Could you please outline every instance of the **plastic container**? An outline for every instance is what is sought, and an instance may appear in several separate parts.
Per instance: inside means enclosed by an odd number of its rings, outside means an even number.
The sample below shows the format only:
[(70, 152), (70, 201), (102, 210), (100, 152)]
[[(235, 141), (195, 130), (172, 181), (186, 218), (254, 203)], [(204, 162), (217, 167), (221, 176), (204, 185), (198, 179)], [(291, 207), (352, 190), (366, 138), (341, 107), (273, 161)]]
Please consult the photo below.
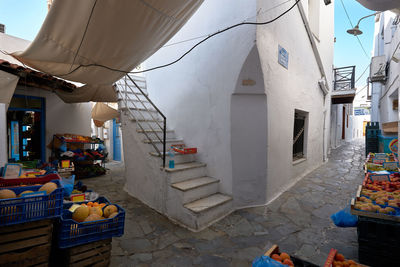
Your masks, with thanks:
[(174, 153), (171, 151), (168, 152), (169, 162), (168, 167), (172, 169), (175, 168)]
[(396, 222), (382, 219), (371, 218), (363, 216), (359, 216), (357, 228), (358, 239), (361, 240), (383, 246), (385, 245), (390, 246), (394, 249), (400, 250), (400, 242), (399, 244), (400, 236), (400, 222)]
[(8, 179), (0, 178), (0, 188), (5, 187), (14, 187), (16, 186), (27, 185), (44, 184), (53, 180), (59, 180), (62, 178), (56, 173), (51, 173), (53, 174), (49, 174), (36, 178), (22, 178)]
[[(59, 248), (67, 248), (105, 239), (109, 238), (123, 236), (124, 231), (125, 210), (116, 204), (112, 204), (118, 207), (118, 215), (113, 218), (89, 222), (84, 222), (78, 223), (72, 219), (72, 213), (68, 209), (71, 207), (72, 203), (64, 205), (63, 213), (57, 226), (57, 243)], [(99, 197), (95, 202), (102, 203), (111, 203), (104, 197)], [(79, 202), (81, 204), (87, 202)]]
[[(64, 189), (61, 185), (59, 180), (53, 180), (58, 186), (58, 188), (48, 195), (38, 196), (29, 196), (10, 199), (4, 199), (0, 200), (0, 226), (4, 226), (22, 223), (39, 220), (57, 217), (61, 216), (63, 207), (63, 203)], [(17, 195), (27, 190), (36, 191), (42, 186), (36, 186), (12, 187), (6, 189), (14, 191)]]

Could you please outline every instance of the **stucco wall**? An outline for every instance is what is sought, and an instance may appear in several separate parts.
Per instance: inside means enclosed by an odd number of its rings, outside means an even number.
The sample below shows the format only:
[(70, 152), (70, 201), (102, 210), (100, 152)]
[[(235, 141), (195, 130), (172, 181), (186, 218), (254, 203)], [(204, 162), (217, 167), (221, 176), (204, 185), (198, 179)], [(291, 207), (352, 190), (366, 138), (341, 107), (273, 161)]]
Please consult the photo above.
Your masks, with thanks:
[[(46, 106), (46, 146), (50, 143), (54, 134), (59, 133), (69, 133), (90, 136), (91, 134), (91, 103), (68, 104), (63, 102), (57, 95), (51, 92), (41, 89), (22, 86), (17, 86), (15, 93), (16, 94), (44, 97)], [(51, 153), (51, 149), (46, 149), (46, 161)], [(3, 142), (7, 142), (7, 140), (3, 140)]]
[[(306, 31), (297, 8), (275, 23), (257, 28), (257, 37), (264, 77), (268, 111), (268, 149), (267, 200), (273, 199), (299, 178), (321, 164), (323, 159), (323, 144), (324, 110), (329, 114), (329, 101), (325, 101), (322, 93), (318, 86), (318, 81), (321, 77)], [(326, 6), (320, 0), (320, 42), (317, 42), (329, 84), (331, 84), (331, 75), (333, 59), (333, 5)], [(308, 125), (306, 135), (306, 160), (296, 165), (292, 163), (293, 127), (295, 109), (308, 112)], [(289, 65), (287, 69), (278, 64), (278, 45), (283, 47), (289, 52)], [(258, 8), (266, 9), (270, 5), (275, 5), (280, 1), (258, 1)], [(263, 22), (272, 16), (276, 16), (281, 13), (283, 9), (277, 9), (268, 16), (260, 15), (258, 19)], [(304, 9), (308, 10), (307, 1), (304, 1)], [(326, 120), (330, 120), (328, 115)]]
[[(256, 152), (263, 156), (258, 161), (267, 160), (264, 180), (258, 184), (265, 195), (252, 203), (267, 202), (278, 195), (299, 178), (321, 164), (323, 160), (323, 152), (324, 114), (326, 110), (325, 126), (329, 132), (330, 96), (324, 97), (318, 85), (318, 80), (322, 78), (297, 6), (291, 12), (272, 24), (261, 26), (242, 26), (211, 39), (198, 47), (177, 64), (147, 74), (149, 95), (167, 116), (167, 122), (188, 145), (199, 147), (199, 159), (207, 163), (209, 175), (221, 180), (221, 191), (230, 194), (243, 196), (243, 192), (237, 193), (232, 184), (236, 176), (241, 168), (237, 164), (242, 163), (244, 168), (249, 167), (248, 163), (235, 160), (234, 154), (240, 153), (240, 147), (232, 140), (242, 139), (242, 145), (251, 147), (264, 146), (266, 153)], [(285, 11), (292, 3), (273, 8), (282, 1), (259, 1), (239, 0), (234, 2), (226, 0), (216, 1), (206, 0), (193, 17), (169, 43), (171, 45), (161, 49), (144, 64), (146, 68), (166, 63), (180, 56), (198, 40), (177, 44), (175, 43), (195, 37), (209, 34), (249, 18), (265, 21), (273, 18)], [(234, 93), (240, 80), (239, 76), (247, 58), (255, 44), (258, 49), (263, 76), (264, 100), (251, 100), (255, 95), (243, 97), (241, 104), (248, 102), (249, 109), (252, 101), (257, 101), (257, 109), (253, 111), (253, 117), (242, 117), (243, 123), (235, 119), (240, 112)], [(320, 28), (318, 45), (329, 84), (331, 83), (333, 56), (333, 5), (325, 6), (321, 0), (320, 13)], [(307, 159), (295, 166), (292, 162), (293, 129), (295, 108), (309, 113), (306, 143)], [(251, 119), (265, 125), (253, 133), (258, 138), (246, 138), (234, 130), (246, 128)], [(289, 53), (289, 67), (287, 70), (278, 64), (278, 45), (283, 46)], [(264, 129), (266, 144), (258, 142), (261, 128)], [(325, 150), (327, 150), (329, 134), (325, 134)], [(248, 78), (257, 80), (259, 75), (255, 74)], [(236, 205), (243, 206), (245, 201)], [(256, 176), (251, 176), (257, 181)]]
[[(167, 124), (169, 128), (175, 129), (177, 135), (183, 137), (186, 145), (197, 147), (199, 160), (207, 163), (209, 175), (216, 178), (221, 179), (220, 188), (222, 192), (232, 194), (232, 173), (230, 119), (230, 102), (242, 65), (255, 42), (255, 26), (244, 26), (227, 32), (211, 39), (198, 47), (181, 61), (176, 64), (158, 71), (150, 72), (146, 75), (149, 95), (156, 104), (167, 115)], [(212, 33), (250, 17), (256, 17), (256, 1), (242, 0), (234, 1), (224, 0), (216, 1), (206, 0), (190, 20), (174, 37), (169, 44)], [(169, 62), (177, 58), (200, 39), (166, 47), (161, 49), (145, 63), (146, 68)]]

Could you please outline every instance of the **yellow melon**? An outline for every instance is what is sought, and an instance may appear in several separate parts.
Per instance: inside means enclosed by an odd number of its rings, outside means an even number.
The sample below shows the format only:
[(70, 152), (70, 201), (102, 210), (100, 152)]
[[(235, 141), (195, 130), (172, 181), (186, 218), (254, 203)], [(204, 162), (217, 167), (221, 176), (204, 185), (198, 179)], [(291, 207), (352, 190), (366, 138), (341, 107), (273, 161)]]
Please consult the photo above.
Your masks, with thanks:
[(102, 209), (99, 207), (90, 207), (89, 210), (89, 215), (94, 214), (96, 214), (100, 216), (100, 218), (103, 214)]
[(76, 209), (75, 210), (72, 215), (72, 219), (78, 222), (83, 222), (89, 215), (89, 208), (84, 206), (82, 206)]
[(113, 218), (117, 216), (118, 214), (118, 212), (113, 212), (115, 213), (110, 214), (108, 218)]
[(27, 193), (32, 193), (35, 191), (27, 190), (22, 192), (17, 196), (20, 197), (24, 194)]
[(0, 199), (4, 199), (15, 198), (17, 197), (14, 191), (6, 189), (2, 189), (4, 190), (0, 190)]
[(49, 182), (45, 184), (37, 191), (46, 191), (47, 194), (51, 194), (52, 192), (58, 188), (57, 184), (56, 184), (52, 182)]
[(84, 221), (85, 222), (95, 221), (100, 220), (103, 218), (97, 214), (92, 214), (88, 216)]
[(110, 215), (118, 211), (118, 208), (114, 205), (109, 205), (105, 207), (103, 213), (104, 213), (104, 217), (108, 218)]

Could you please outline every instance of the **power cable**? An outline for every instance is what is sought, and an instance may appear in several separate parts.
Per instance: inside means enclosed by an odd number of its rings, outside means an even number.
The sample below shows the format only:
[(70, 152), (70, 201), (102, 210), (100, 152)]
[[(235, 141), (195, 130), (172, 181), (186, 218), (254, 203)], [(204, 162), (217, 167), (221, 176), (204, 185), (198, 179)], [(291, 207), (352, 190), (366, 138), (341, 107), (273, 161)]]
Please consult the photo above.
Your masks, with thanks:
[[(347, 17), (350, 24), (353, 29), (354, 27), (352, 23), (349, 15), (345, 6), (343, 2), (343, 0), (341, 0), (341, 3)], [(362, 44), (362, 43), (358, 36), (354, 36), (357, 38), (358, 42), (360, 45), (364, 53), (367, 58), (371, 58), (370, 57), (366, 51), (363, 45)]]
[(355, 84), (357, 83), (369, 68), (370, 66), (370, 65), (369, 63), (361, 75), (356, 79)]
[(292, 10), (301, 0), (296, 0), (296, 2), (288, 9), (273, 19), (265, 22), (243, 22), (235, 24), (224, 29), (216, 32), (208, 36), (193, 46), (177, 59), (169, 63), (141, 71), (126, 71), (113, 68), (103, 65), (95, 63), (87, 64), (81, 64), (74, 69), (67, 73), (63, 74), (54, 74), (54, 76), (58, 76), (60, 77), (69, 75), (76, 71), (82, 67), (101, 67), (107, 69), (111, 71), (120, 72), (126, 74), (134, 74), (143, 73), (170, 66), (178, 62), (182, 59), (188, 54), (195, 49), (195, 48), (209, 39), (215, 36), (223, 33), (234, 28), (245, 25), (266, 25), (274, 22)]

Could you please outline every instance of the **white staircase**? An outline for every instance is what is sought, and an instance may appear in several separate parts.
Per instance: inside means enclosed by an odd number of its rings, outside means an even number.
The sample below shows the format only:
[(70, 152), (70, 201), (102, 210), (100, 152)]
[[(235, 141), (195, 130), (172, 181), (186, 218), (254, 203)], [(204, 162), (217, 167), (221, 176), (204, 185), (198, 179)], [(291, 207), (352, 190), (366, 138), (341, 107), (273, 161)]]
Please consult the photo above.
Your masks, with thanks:
[[(164, 214), (177, 223), (193, 231), (199, 231), (232, 212), (232, 197), (219, 192), (219, 179), (207, 176), (207, 168), (206, 164), (196, 161), (196, 156), (192, 154), (184, 155), (174, 152), (175, 168), (168, 168), (168, 162), (163, 167), (164, 145), (164, 120), (162, 115), (147, 96), (146, 80), (142, 77), (134, 76), (126, 77), (117, 84), (119, 100), (119, 108), (121, 112), (123, 140), (124, 144), (125, 166), (129, 165), (131, 161), (141, 165), (140, 170), (133, 168), (126, 167), (127, 187), (128, 192), (153, 208)], [(165, 146), (168, 151), (173, 144), (184, 144), (184, 140), (176, 136), (175, 131), (171, 129), (166, 129)], [(129, 186), (130, 181), (134, 186)], [(133, 182), (128, 179), (136, 179)], [(140, 89), (136, 88), (135, 83)]]

